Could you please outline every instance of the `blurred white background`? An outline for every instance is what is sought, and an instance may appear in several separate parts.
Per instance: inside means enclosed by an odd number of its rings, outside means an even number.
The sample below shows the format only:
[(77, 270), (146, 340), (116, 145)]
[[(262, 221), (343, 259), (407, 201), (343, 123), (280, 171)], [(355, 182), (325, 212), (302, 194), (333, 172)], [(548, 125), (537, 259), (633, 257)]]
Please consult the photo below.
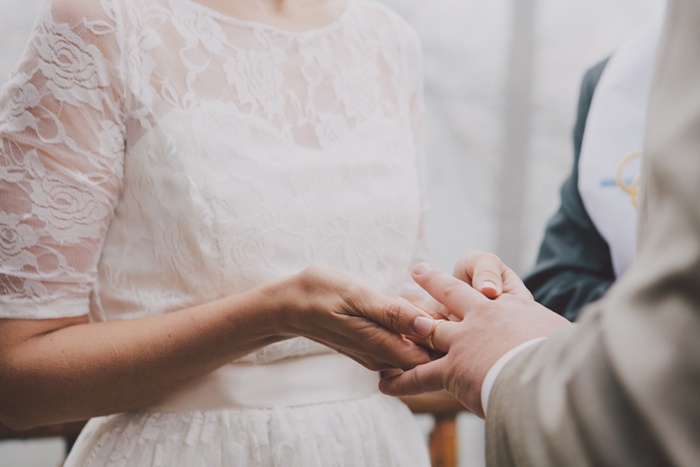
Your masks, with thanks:
[[(518, 273), (526, 273), (534, 261), (545, 223), (558, 204), (558, 188), (570, 170), (572, 158), (571, 135), (580, 80), (585, 70), (608, 55), (622, 41), (637, 29), (661, 4), (661, 0), (379, 0), (391, 6), (415, 26), (424, 43), (428, 193), (431, 209), (428, 225), (430, 263), (450, 272), (458, 255), (472, 249), (485, 249), (500, 254)], [(35, 15), (44, 0), (0, 0), (0, 85), (20, 55)], [(0, 467), (59, 466), (62, 447), (59, 439), (40, 442), (0, 442)], [(483, 423), (473, 416), (460, 417), (460, 465), (483, 466)]]

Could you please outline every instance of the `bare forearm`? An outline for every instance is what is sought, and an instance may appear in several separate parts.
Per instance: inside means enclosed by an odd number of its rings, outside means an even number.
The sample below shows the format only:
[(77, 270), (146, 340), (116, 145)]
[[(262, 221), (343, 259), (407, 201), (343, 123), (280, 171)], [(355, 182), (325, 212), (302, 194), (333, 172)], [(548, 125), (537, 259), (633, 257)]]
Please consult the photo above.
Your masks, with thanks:
[[(188, 309), (148, 318), (100, 323), (76, 324), (32, 337), (18, 345), (5, 348), (0, 371), (1, 413), (7, 417), (7, 422), (19, 427), (85, 418), (98, 415), (138, 409), (164, 396), (175, 387), (205, 374), (230, 361), (271, 343), (285, 338), (280, 331), (277, 315), (278, 304), (269, 299), (263, 288), (257, 288), (242, 294)], [(12, 326), (18, 323), (6, 322), (2, 326)]]
[(376, 292), (352, 276), (329, 268), (311, 267), (300, 273), (229, 298), (152, 318), (88, 324), (86, 318), (68, 318), (52, 320), (0, 320), (0, 421), (14, 428), (61, 422), (141, 408), (163, 397), (183, 383), (204, 375), (226, 363), (271, 343), (294, 336), (303, 336), (326, 345), (350, 357), (370, 369), (409, 368), (429, 360), (428, 352), (406, 339), (402, 335), (426, 336), (413, 328), (415, 320), (428, 315), (405, 301), (390, 298)]

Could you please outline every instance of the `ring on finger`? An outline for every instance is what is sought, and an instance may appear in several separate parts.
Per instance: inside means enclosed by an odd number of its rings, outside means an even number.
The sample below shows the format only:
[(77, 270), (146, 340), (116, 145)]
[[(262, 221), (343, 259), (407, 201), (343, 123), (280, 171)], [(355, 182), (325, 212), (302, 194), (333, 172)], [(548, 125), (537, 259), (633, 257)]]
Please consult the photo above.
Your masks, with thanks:
[(426, 342), (428, 346), (430, 349), (435, 351), (440, 352), (439, 350), (435, 348), (433, 341), (433, 336), (439, 324), (440, 324), (447, 321), (446, 319), (437, 319), (434, 323), (432, 328), (429, 334), (426, 338)]

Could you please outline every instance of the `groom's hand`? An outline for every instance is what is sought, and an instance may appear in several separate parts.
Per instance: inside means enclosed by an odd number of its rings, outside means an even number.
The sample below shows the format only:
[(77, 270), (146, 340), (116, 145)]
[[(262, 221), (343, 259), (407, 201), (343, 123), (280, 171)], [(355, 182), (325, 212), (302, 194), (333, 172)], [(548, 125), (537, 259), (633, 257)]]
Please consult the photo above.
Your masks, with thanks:
[(570, 324), (567, 320), (536, 303), (529, 296), (504, 294), (493, 300), (488, 298), (463, 281), (434, 269), (426, 264), (420, 264), (413, 269), (414, 280), (447, 309), (456, 320), (439, 323), (432, 336), (432, 341), (436, 349), (445, 353), (444, 357), (416, 367), (397, 376), (384, 379), (379, 385), (382, 392), (392, 395), (409, 395), (446, 389), (471, 411), (482, 417), (484, 413), (481, 403), (481, 389), (485, 376), (496, 361), (510, 350), (523, 343), (535, 338), (546, 336)]
[(482, 251), (473, 251), (465, 254), (459, 259), (455, 266), (454, 273), (455, 277), (462, 280), (487, 297), (494, 299), (504, 293), (520, 296), (526, 298), (533, 299), (531, 294), (525, 286), (519, 276), (504, 264), (498, 256)]

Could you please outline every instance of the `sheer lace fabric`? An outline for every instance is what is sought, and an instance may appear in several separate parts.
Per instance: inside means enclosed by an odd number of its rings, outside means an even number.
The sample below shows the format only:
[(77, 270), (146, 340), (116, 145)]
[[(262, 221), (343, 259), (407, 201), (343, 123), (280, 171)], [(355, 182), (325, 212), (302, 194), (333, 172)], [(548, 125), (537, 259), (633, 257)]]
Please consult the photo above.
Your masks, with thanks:
[(406, 272), (420, 246), (421, 186), (416, 146), (420, 113), (420, 56), (416, 37), (402, 21), (378, 5), (350, 1), (345, 13), (330, 26), (296, 34), (223, 16), (190, 0), (77, 1), (52, 0), (39, 19), (23, 59), (2, 92), (0, 107), (0, 226), (0, 286), (3, 317), (49, 318), (90, 313), (95, 320), (120, 319), (157, 314), (241, 291), (320, 261), (362, 275), (379, 290), (396, 295), (409, 281)]
[[(421, 74), (420, 51), (416, 35), (401, 19), (376, 3), (350, 0), (344, 14), (330, 25), (305, 32), (290, 32), (222, 15), (191, 0), (50, 0), (38, 19), (22, 59), (0, 95), (0, 318), (56, 318), (88, 314), (95, 321), (135, 318), (160, 314), (235, 294), (320, 262), (359, 275), (379, 291), (392, 295), (414, 291), (407, 271), (422, 253), (423, 190), (420, 158)], [(261, 350), (243, 360), (260, 363), (329, 350), (299, 337)], [(128, 414), (116, 418), (129, 425)]]

